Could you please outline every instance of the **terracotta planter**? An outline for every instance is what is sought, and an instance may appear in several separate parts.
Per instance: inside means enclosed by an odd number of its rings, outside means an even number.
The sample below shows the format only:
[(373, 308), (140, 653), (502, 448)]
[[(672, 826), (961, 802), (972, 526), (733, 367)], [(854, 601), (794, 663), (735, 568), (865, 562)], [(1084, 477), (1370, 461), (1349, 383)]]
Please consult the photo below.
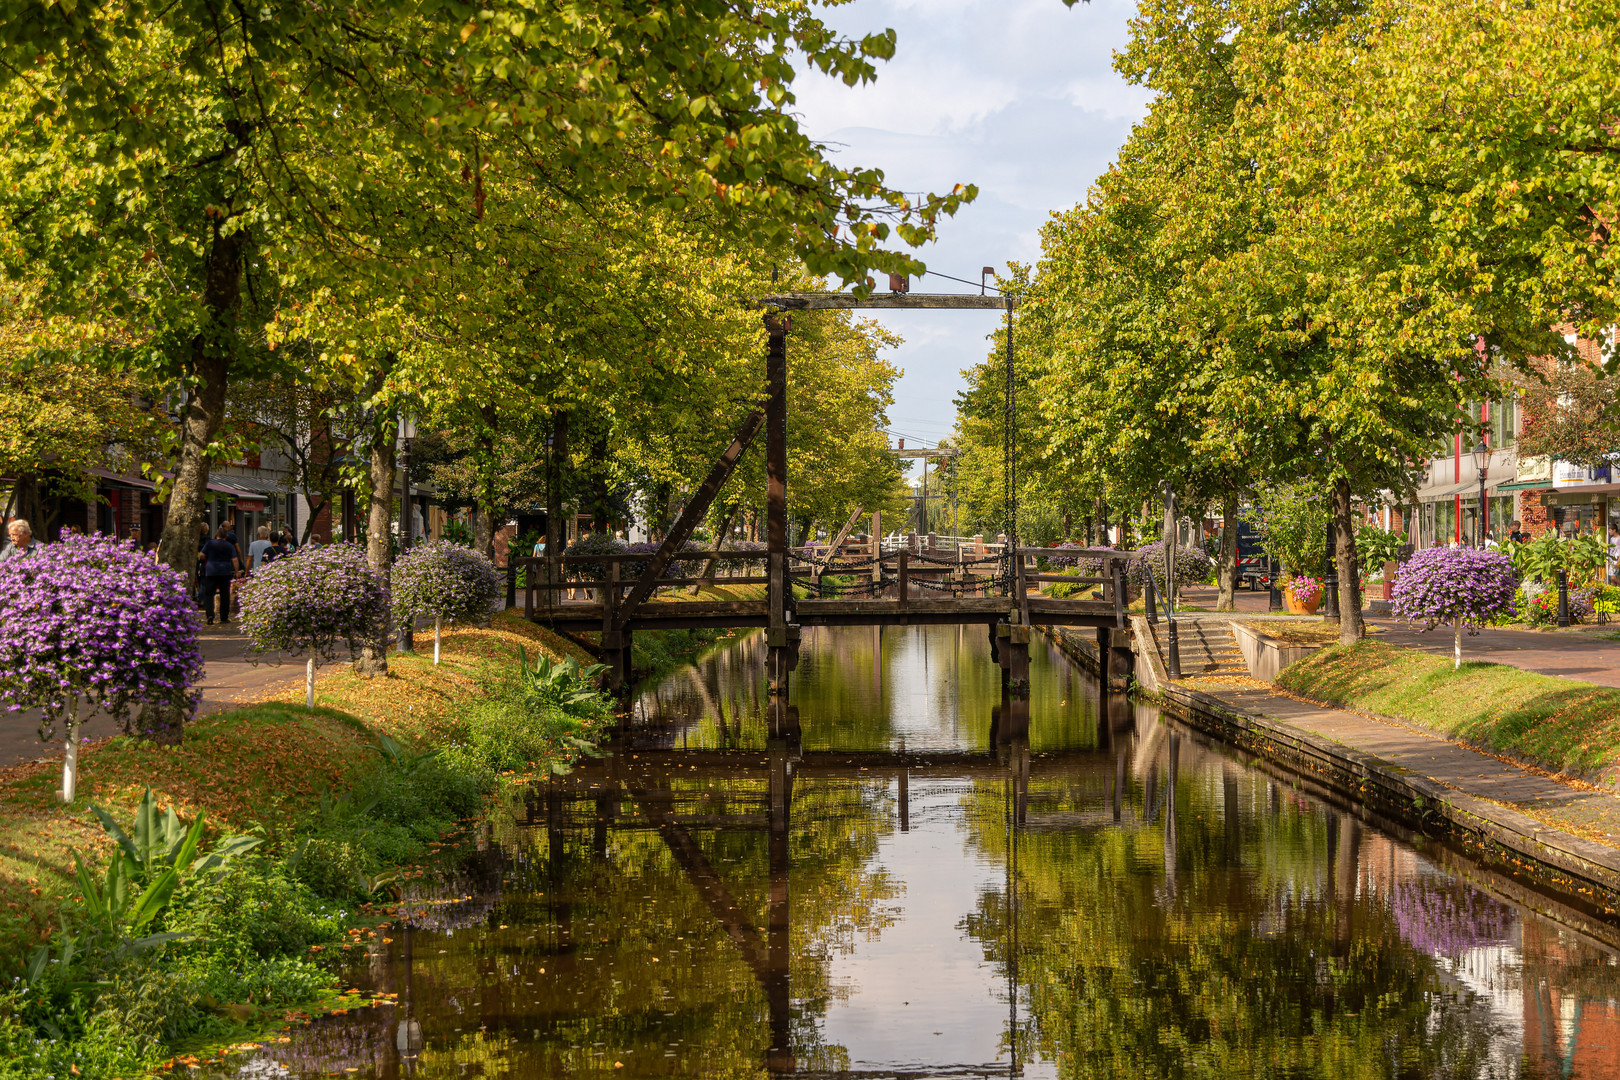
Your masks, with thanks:
[(1314, 615), (1322, 602), (1324, 595), (1324, 590), (1319, 590), (1317, 595), (1308, 605), (1296, 600), (1291, 586), (1284, 589), (1284, 599), (1287, 610), (1290, 614), (1301, 615)]

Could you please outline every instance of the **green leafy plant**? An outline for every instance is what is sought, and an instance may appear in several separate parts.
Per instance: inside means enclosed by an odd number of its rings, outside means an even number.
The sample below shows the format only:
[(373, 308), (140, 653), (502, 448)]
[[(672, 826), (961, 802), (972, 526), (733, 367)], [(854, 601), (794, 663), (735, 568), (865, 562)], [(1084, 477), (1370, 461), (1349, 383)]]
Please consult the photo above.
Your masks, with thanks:
[(452, 520), (444, 525), (442, 532), (443, 539), (463, 546), (472, 547), (474, 538), (470, 525), (465, 522)]
[(1386, 562), (1398, 560), (1407, 541), (1404, 534), (1396, 534), (1372, 525), (1364, 525), (1357, 530), (1356, 545), (1358, 559), (1364, 571), (1369, 572), (1381, 571)]
[(1309, 484), (1275, 485), (1262, 491), (1255, 515), (1255, 524), (1266, 552), (1281, 561), (1286, 569), (1294, 574), (1320, 578), (1326, 576), (1326, 528), (1329, 518), (1329, 500), (1325, 491)]
[(1598, 536), (1591, 533), (1572, 538), (1564, 538), (1552, 531), (1534, 540), (1516, 544), (1510, 543), (1504, 548), (1521, 579), (1542, 581), (1550, 585), (1555, 583), (1558, 570), (1565, 570), (1571, 587), (1591, 584), (1605, 565), (1607, 557), (1605, 546)]
[[(136, 937), (160, 915), (184, 877), (192, 875), (217, 875), (231, 859), (260, 844), (258, 837), (229, 836), (205, 856), (198, 856), (206, 815), (201, 815), (187, 828), (172, 808), (160, 812), (154, 793), (148, 788), (138, 806), (130, 831), (126, 832), (102, 807), (92, 807), (106, 832), (118, 846), (100, 880), (93, 875), (78, 852), (74, 852), (76, 875), (84, 903), (84, 918), (91, 933), (100, 938), (112, 938), (114, 946), (142, 948), (175, 939), (176, 935), (164, 934)], [(49, 960), (50, 948), (47, 944), (36, 953), (29, 967), (30, 981), (36, 980)], [(75, 938), (66, 935), (59, 946), (58, 962), (68, 968), (76, 950)]]
[(531, 666), (526, 649), (519, 646), (520, 685), (525, 694), (538, 702), (557, 706), (565, 710), (597, 701), (601, 695), (593, 680), (608, 668), (602, 664), (593, 664), (583, 668), (572, 658), (557, 660), (544, 654), (538, 654)]

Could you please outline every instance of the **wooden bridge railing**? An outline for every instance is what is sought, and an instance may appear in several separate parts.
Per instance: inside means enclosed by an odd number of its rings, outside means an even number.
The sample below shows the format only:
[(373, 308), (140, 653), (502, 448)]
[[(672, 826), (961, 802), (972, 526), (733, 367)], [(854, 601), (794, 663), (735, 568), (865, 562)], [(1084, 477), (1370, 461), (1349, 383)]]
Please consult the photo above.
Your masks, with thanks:
[[(1129, 603), (1125, 572), (1132, 555), (1111, 549), (1020, 547), (1010, 560), (998, 550), (970, 556), (973, 548), (963, 544), (948, 555), (939, 549), (914, 551), (907, 545), (888, 552), (868, 540), (848, 543), (829, 561), (824, 544), (789, 549), (789, 559), (806, 569), (793, 573), (796, 581), (819, 585), (822, 575), (871, 571), (873, 591), (887, 591), (892, 585), (901, 603), (909, 601), (913, 585), (938, 589), (977, 591), (1006, 585), (1027, 619), (1030, 587), (1051, 583), (1100, 587), (1102, 600), (1122, 612)], [(583, 591), (609, 615), (635, 582), (624, 571), (626, 564), (647, 564), (649, 553), (564, 555), (555, 560), (559, 579), (550, 581), (549, 560), (542, 558), (513, 558), (508, 561), (508, 606), (516, 607), (521, 571), (524, 613), (556, 607), (562, 594)], [(763, 574), (735, 573), (737, 566), (765, 562), (766, 552), (723, 550), (686, 550), (675, 555), (675, 562), (730, 564), (728, 577), (670, 575), (653, 580), (656, 588), (696, 587), (721, 581), (728, 585), (768, 585), (769, 578)], [(1039, 560), (1056, 556), (1068, 561), (1094, 561), (1100, 570), (1092, 576), (1034, 570)]]

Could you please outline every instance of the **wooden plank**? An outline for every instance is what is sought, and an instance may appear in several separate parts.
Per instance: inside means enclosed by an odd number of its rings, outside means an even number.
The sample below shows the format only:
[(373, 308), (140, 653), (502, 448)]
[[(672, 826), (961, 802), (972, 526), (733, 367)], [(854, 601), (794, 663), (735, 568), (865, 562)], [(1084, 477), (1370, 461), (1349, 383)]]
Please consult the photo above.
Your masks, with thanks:
[(621, 627), (634, 616), (636, 610), (655, 588), (654, 582), (662, 576), (671, 559), (684, 545), (733, 471), (739, 459), (765, 422), (765, 409), (756, 406), (738, 430), (732, 442), (715, 463), (703, 483), (693, 495), (635, 585), (624, 599), (616, 615), (616, 624)]
[(972, 294), (888, 293), (873, 293), (863, 299), (849, 293), (813, 292), (795, 292), (767, 295), (758, 300), (759, 305), (784, 310), (915, 309), (956, 310), (983, 310), (1006, 311), (1013, 302), (1004, 297)]
[(818, 582), (841, 548), (858, 519), (862, 516), (863, 508), (858, 505), (829, 547), (824, 558), (820, 560), (814, 572), (814, 576)]

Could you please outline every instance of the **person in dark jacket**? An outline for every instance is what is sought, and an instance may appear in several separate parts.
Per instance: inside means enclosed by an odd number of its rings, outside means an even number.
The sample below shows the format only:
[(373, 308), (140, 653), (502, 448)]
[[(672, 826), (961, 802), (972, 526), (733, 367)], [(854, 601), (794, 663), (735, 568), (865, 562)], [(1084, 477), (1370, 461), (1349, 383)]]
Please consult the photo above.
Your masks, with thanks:
[(201, 553), (203, 589), (203, 608), (208, 624), (214, 623), (214, 596), (219, 595), (220, 620), (222, 624), (229, 624), (231, 582), (241, 564), (236, 546), (227, 539), (228, 531), (222, 524), (215, 532), (214, 538), (205, 542)]

